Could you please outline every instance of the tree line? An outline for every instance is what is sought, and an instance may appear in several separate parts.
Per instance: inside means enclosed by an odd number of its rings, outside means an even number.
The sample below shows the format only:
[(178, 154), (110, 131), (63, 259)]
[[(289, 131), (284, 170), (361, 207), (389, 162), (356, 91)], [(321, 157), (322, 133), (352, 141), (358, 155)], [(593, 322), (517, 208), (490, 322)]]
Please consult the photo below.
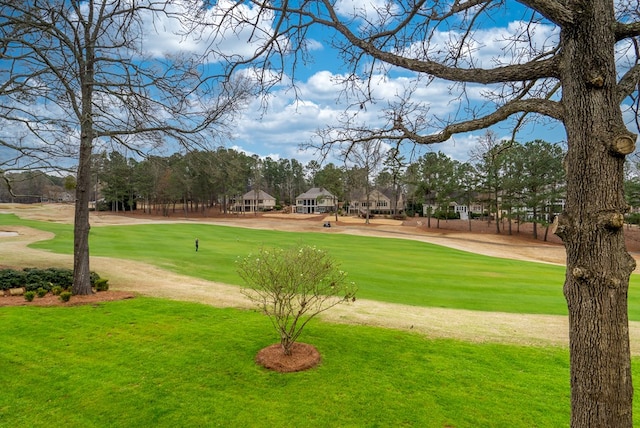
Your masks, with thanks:
[[(395, 150), (386, 151), (379, 162), (367, 169), (355, 163), (339, 165), (330, 162), (323, 166), (316, 160), (303, 164), (295, 159), (261, 158), (223, 147), (208, 151), (193, 150), (185, 154), (175, 153), (166, 157), (154, 156), (139, 160), (116, 151), (92, 154), (92, 200), (101, 202), (95, 208), (116, 211), (128, 211), (138, 208), (157, 214), (168, 215), (179, 210), (205, 213), (214, 208), (226, 213), (232, 203), (250, 190), (261, 190), (275, 197), (279, 208), (295, 204), (295, 197), (313, 187), (322, 187), (336, 195), (340, 203), (345, 203), (365, 189), (384, 189), (389, 194), (403, 197), (406, 215), (422, 214), (424, 204), (430, 217), (447, 218), (452, 204), (481, 207), (470, 215), (507, 219), (510, 233), (511, 220), (532, 221), (537, 236), (536, 225), (548, 221), (561, 210), (564, 190), (563, 148), (559, 144), (538, 140), (522, 144), (508, 141), (498, 141), (493, 134), (487, 133), (478, 143), (466, 163), (456, 160), (439, 151), (427, 153), (409, 162)], [(72, 190), (74, 182), (72, 175), (64, 178), (30, 172), (10, 176), (14, 197), (10, 195), (7, 185), (0, 188), (0, 201), (16, 200), (15, 196), (51, 195), (51, 186)], [(501, 222), (495, 222), (497, 233), (501, 232)]]

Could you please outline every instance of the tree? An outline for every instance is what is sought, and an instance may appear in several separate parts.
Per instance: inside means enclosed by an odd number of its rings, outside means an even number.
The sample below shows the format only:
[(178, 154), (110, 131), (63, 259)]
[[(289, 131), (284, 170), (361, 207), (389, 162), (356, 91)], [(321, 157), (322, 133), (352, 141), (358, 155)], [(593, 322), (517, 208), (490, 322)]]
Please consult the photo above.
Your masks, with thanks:
[(228, 80), (225, 85), (217, 85), (215, 80), (206, 78), (206, 67), (197, 56), (186, 54), (166, 58), (161, 54), (154, 57), (143, 51), (146, 38), (144, 18), (153, 17), (157, 23), (180, 24), (181, 14), (166, 1), (124, 2), (113, 0), (90, 0), (84, 1), (50, 0), (21, 2), (0, 0), (0, 42), (3, 66), (0, 70), (0, 118), (5, 122), (20, 125), (24, 131), (11, 140), (3, 139), (0, 143), (15, 154), (16, 158), (31, 157), (36, 162), (48, 165), (72, 154), (77, 156), (77, 177), (74, 228), (74, 276), (73, 293), (78, 294), (91, 294), (89, 262), (89, 200), (92, 187), (91, 174), (91, 156), (94, 145), (98, 140), (114, 142), (139, 152), (164, 144), (168, 140), (184, 145), (202, 144), (205, 130), (222, 131), (224, 123), (246, 99), (247, 87), (242, 80)]
[(476, 169), (482, 173), (483, 180), (480, 184), (480, 189), (483, 196), (480, 199), (489, 203), (489, 217), (492, 211), (495, 214), (496, 233), (500, 233), (501, 194), (503, 190), (503, 181), (505, 173), (504, 167), (507, 151), (513, 147), (513, 142), (507, 141), (499, 141), (495, 133), (491, 131), (487, 131), (482, 138), (478, 139), (478, 145), (472, 150), (471, 157), (476, 163)]
[(238, 200), (246, 191), (248, 187), (251, 174), (249, 159), (246, 155), (231, 149), (226, 149), (220, 146), (215, 152), (211, 153), (211, 157), (210, 172), (212, 181), (218, 194), (222, 196), (222, 204), (224, 212), (227, 213), (228, 203), (231, 199)]
[(560, 196), (563, 189), (564, 177), (564, 170), (562, 166), (563, 150), (559, 145), (537, 140), (520, 145), (516, 145), (507, 153), (507, 162), (511, 167), (516, 166), (512, 172), (507, 167), (507, 174), (512, 176), (515, 182), (516, 192), (520, 195), (518, 199), (532, 214), (533, 228), (533, 236), (537, 239), (537, 225), (541, 221), (541, 213), (547, 216), (546, 223), (552, 220), (553, 208)]
[(448, 212), (450, 203), (458, 192), (458, 173), (457, 171), (459, 163), (441, 152), (430, 152), (420, 157), (416, 163), (419, 165), (418, 186), (419, 191), (424, 194), (425, 200), (428, 204), (428, 227), (431, 227), (431, 215), (434, 213), (431, 208), (435, 205), (437, 217), (437, 227), (439, 227), (439, 219)]
[(472, 220), (473, 214), (470, 210), (472, 203), (475, 199), (476, 193), (476, 189), (478, 188), (479, 176), (478, 172), (472, 164), (468, 162), (466, 162), (459, 165), (457, 172), (458, 178), (458, 184), (459, 194), (463, 204), (467, 206), (469, 210), (468, 215), (468, 230), (472, 231)]
[[(625, 157), (634, 151), (637, 136), (628, 130), (623, 117), (623, 106), (639, 111), (640, 50), (636, 49), (640, 32), (640, 14), (636, 2), (607, 0), (544, 0), (444, 2), (408, 1), (372, 2), (348, 9), (342, 2), (320, 1), (254, 1), (252, 14), (240, 13), (246, 2), (233, 3), (226, 12), (234, 26), (245, 24), (264, 32), (266, 20), (274, 24), (253, 56), (232, 63), (233, 70), (250, 61), (255, 68), (264, 70), (262, 83), (267, 91), (285, 75), (296, 77), (294, 71), (311, 54), (307, 36), (314, 27), (324, 31), (330, 44), (336, 47), (349, 71), (343, 71), (346, 95), (353, 95), (353, 109), (345, 114), (343, 123), (322, 143), (326, 146), (383, 139), (428, 144), (443, 142), (455, 134), (480, 130), (512, 118), (515, 131), (528, 121), (543, 118), (561, 123), (566, 131), (568, 151), (565, 158), (567, 194), (565, 211), (560, 215), (556, 234), (562, 238), (568, 255), (564, 292), (569, 310), (572, 426), (632, 427), (632, 390), (628, 333), (627, 296), (630, 275), (636, 264), (624, 247), (623, 220), (627, 207), (623, 192), (623, 168)], [(377, 127), (356, 119), (376, 97), (377, 79), (394, 72), (409, 81), (406, 92), (387, 102), (386, 123)], [(437, 117), (429, 113), (429, 106), (418, 97), (426, 85), (442, 85), (460, 105), (447, 117)], [(499, 36), (493, 37), (480, 26), (505, 21), (509, 11), (523, 18), (510, 27), (501, 54), (493, 55)], [(475, 105), (470, 97), (481, 93), (487, 102)], [(284, 64), (281, 76), (274, 72), (274, 64)]]
[(344, 171), (332, 163), (329, 163), (316, 173), (315, 178), (315, 184), (319, 187), (325, 188), (334, 196), (333, 200), (335, 215), (335, 220), (338, 221), (338, 201), (344, 198), (345, 188)]
[(132, 175), (135, 164), (133, 159), (128, 159), (120, 153), (113, 151), (105, 156), (104, 170), (101, 179), (103, 184), (102, 193), (106, 203), (110, 205), (112, 211), (125, 210), (133, 210), (134, 205)]
[(625, 171), (625, 197), (628, 203), (634, 210), (633, 212), (637, 213), (637, 210), (640, 206), (640, 166), (638, 160), (636, 159), (632, 162), (628, 162)]
[(292, 347), (309, 321), (321, 313), (343, 302), (355, 301), (355, 294), (357, 290), (355, 283), (348, 281), (346, 272), (342, 271), (326, 252), (310, 246), (300, 246), (287, 249), (275, 248), (269, 249), (263, 248), (255, 255), (251, 254), (238, 261), (238, 273), (248, 286), (242, 292), (257, 305), (271, 320), (280, 337), (280, 343), (285, 355), (290, 355)]
[(370, 198), (371, 196), (371, 187), (374, 176), (378, 173), (383, 161), (385, 153), (382, 142), (378, 140), (371, 140), (358, 145), (347, 145), (340, 147), (340, 155), (346, 162), (350, 162), (356, 169), (361, 171), (360, 178), (360, 188), (364, 190), (366, 201), (365, 223), (369, 224), (370, 220), (371, 204)]
[(393, 196), (392, 205), (392, 210), (394, 215), (398, 215), (398, 202), (401, 192), (400, 179), (407, 167), (404, 156), (403, 157), (398, 148), (392, 148), (388, 153), (384, 163), (385, 170), (383, 172), (390, 174), (390, 183), (392, 187)]

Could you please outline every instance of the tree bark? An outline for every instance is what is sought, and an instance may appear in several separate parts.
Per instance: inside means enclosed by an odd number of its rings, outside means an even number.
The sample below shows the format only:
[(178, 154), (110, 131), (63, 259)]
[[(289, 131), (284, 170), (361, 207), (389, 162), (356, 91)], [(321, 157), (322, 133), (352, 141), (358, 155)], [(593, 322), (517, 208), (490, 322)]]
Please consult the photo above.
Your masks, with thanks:
[(623, 214), (627, 209), (623, 194), (623, 166), (625, 153), (615, 152), (613, 143), (620, 132), (628, 134), (624, 126), (617, 96), (614, 51), (614, 34), (611, 30), (614, 24), (613, 6), (611, 1), (600, 1), (578, 6), (583, 15), (575, 24), (563, 29), (561, 36), (564, 52), (562, 72), (565, 124), (568, 136), (567, 171), (567, 197), (566, 210), (560, 218), (557, 233), (564, 241), (567, 253), (567, 267), (564, 290), (568, 306), (570, 335), (572, 427), (632, 427), (632, 388), (627, 307), (627, 294), (630, 275), (636, 264), (626, 250), (623, 233)]
[(89, 231), (89, 203), (91, 180), (91, 158), (94, 135), (93, 120), (94, 53), (94, 45), (90, 43), (91, 37), (89, 26), (86, 26), (84, 35), (86, 46), (84, 59), (79, 60), (79, 72), (81, 87), (80, 146), (76, 193), (74, 227), (74, 279), (71, 293), (78, 295), (85, 295), (92, 294), (90, 278)]
[(92, 293), (90, 278), (89, 237), (89, 188), (90, 184), (88, 179), (90, 176), (92, 143), (90, 134), (85, 136), (84, 130), (81, 139), (75, 206), (74, 231), (74, 280), (72, 288), (73, 295), (86, 295)]

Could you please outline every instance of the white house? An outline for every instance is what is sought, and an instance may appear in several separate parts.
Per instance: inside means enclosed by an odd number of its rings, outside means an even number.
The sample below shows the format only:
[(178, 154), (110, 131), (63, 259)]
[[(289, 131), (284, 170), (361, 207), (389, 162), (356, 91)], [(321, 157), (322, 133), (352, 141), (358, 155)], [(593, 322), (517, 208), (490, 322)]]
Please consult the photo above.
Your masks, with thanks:
[(261, 190), (251, 190), (243, 195), (241, 201), (235, 201), (234, 206), (234, 211), (247, 212), (252, 212), (269, 211), (274, 209), (276, 204), (276, 198)]
[(400, 213), (404, 212), (404, 199), (402, 194), (398, 194), (396, 203), (394, 204), (395, 195), (392, 189), (374, 189), (369, 192), (368, 198), (364, 191), (354, 192), (350, 194), (349, 209), (349, 213), (355, 213), (359, 215), (366, 213), (368, 206), (370, 214), (387, 214)]
[(296, 203), (295, 212), (302, 214), (310, 214), (327, 213), (333, 211), (337, 203), (337, 197), (332, 194), (326, 189), (314, 187), (306, 192), (301, 194), (296, 197)]

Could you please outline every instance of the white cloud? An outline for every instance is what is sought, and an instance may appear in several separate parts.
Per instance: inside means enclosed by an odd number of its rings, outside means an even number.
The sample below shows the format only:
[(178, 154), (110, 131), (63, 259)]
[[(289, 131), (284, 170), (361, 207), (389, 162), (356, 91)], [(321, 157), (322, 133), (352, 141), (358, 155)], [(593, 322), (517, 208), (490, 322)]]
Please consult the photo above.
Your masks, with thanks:
[(398, 7), (393, 2), (386, 0), (338, 0), (335, 5), (335, 11), (340, 15), (349, 18), (357, 18), (368, 25), (379, 26), (397, 18)]

